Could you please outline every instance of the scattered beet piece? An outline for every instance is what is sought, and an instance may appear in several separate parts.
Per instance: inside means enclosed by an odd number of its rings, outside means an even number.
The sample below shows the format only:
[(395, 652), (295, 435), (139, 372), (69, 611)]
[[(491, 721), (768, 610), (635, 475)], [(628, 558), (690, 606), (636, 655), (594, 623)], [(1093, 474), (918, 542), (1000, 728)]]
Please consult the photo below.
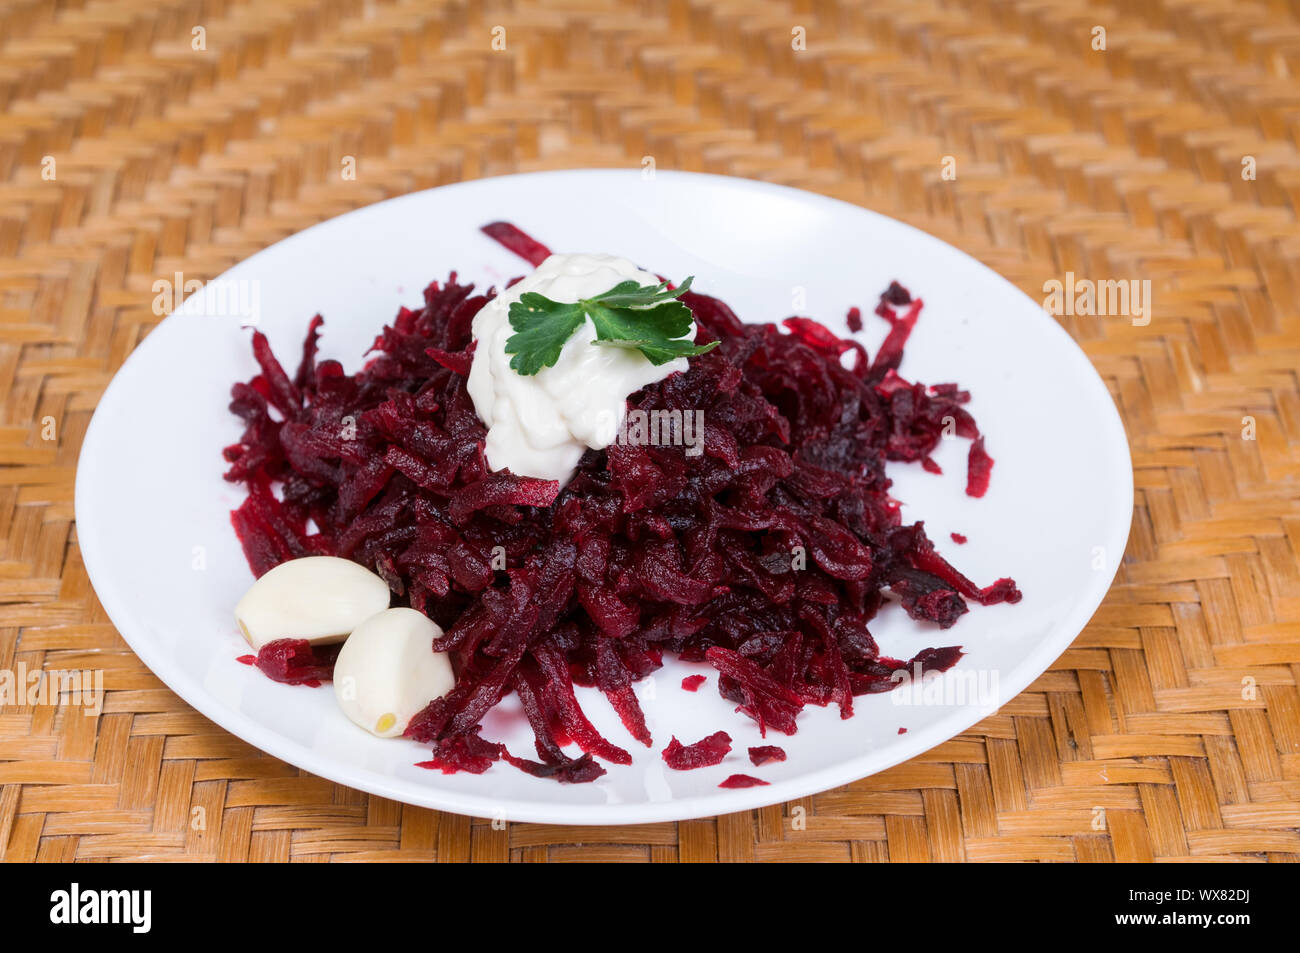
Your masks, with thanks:
[(715, 765), (721, 762), (731, 750), (731, 738), (726, 732), (718, 731), (691, 745), (682, 745), (674, 735), (662, 754), (663, 760), (672, 768), (678, 770), (686, 770)]
[(246, 665), (252, 666), (256, 664), (257, 659), (256, 655), (247, 654), (236, 657), (236, 661)]
[(881, 296), (882, 301), (887, 304), (899, 307), (903, 307), (909, 305), (912, 300), (909, 291), (903, 286), (896, 281), (892, 281), (888, 288)]
[(741, 774), (734, 774), (719, 783), (718, 787), (728, 789), (732, 789), (745, 788), (757, 786), (768, 786), (769, 782), (749, 775)]
[(970, 448), (968, 459), (968, 479), (966, 493), (973, 497), (983, 497), (988, 488), (990, 480), (990, 475), (994, 462), (993, 458), (985, 451), (983, 435), (975, 439)]
[[(1010, 578), (980, 588), (935, 552), (921, 522), (904, 525), (884, 467), (891, 461), (934, 467), (932, 454), (946, 436), (972, 440), (967, 487), (984, 492), (991, 466), (964, 391), (952, 382), (927, 386), (898, 374), (905, 344), (924, 306), (897, 282), (884, 291), (875, 310), (890, 328), (873, 361), (857, 340), (841, 340), (809, 318), (791, 318), (783, 326), (746, 324), (721, 300), (689, 291), (680, 297), (695, 313), (698, 342), (721, 342), (687, 369), (631, 395), (632, 410), (704, 412), (703, 455), (687, 456), (685, 447), (617, 445), (587, 453), (567, 486), (490, 471), (483, 456), (484, 429), (465, 387), (473, 349), (471, 320), (489, 299), (452, 275), (426, 287), (420, 308), (403, 308), (377, 336), (365, 366), (354, 375), (316, 353), (324, 322), (312, 317), (297, 369), (288, 374), (258, 331), (251, 336), (256, 373), (232, 387), (230, 409), (243, 423), (241, 439), (223, 451), (228, 479), (248, 492), (230, 519), (255, 576), (300, 555), (338, 555), (375, 569), (398, 600), (427, 614), (445, 630), (433, 648), (452, 654), (458, 675), (454, 689), (411, 719), (406, 735), (430, 745), (439, 770), (481, 771), (500, 759), (536, 776), (572, 783), (588, 782), (605, 772), (595, 759), (629, 764), (629, 752), (600, 735), (578, 706), (574, 685), (595, 686), (609, 698), (628, 733), (646, 745), (651, 740), (632, 685), (660, 667), (665, 653), (716, 668), (719, 693), (766, 729), (792, 733), (804, 705), (836, 705), (847, 718), (855, 695), (891, 690), (897, 669), (943, 670), (962, 657), (958, 646), (921, 649), (911, 661), (882, 657), (868, 629), (890, 590), (910, 617), (948, 627), (975, 603), (1017, 602), (1021, 594)], [(540, 760), (526, 760), (477, 735), (483, 716), (513, 691), (523, 702)], [(289, 645), (264, 650), (256, 665), (277, 679), (310, 685), (330, 678), (334, 650)], [(537, 265), (550, 250), (508, 223), (492, 223), (483, 232)], [(572, 742), (584, 752), (575, 758), (562, 749)], [(675, 740), (666, 750), (692, 751)]]
[(907, 733), (908, 729), (905, 727), (899, 727), (897, 734), (901, 735)]
[(707, 681), (707, 677), (699, 674), (683, 677), (681, 687), (685, 690), (691, 692), (695, 692)]
[(306, 639), (282, 639), (267, 643), (259, 650), (254, 663), (256, 667), (273, 680), (287, 684), (318, 687), (324, 682), (331, 681), (335, 662), (342, 644), (312, 646)]
[(750, 747), (748, 751), (751, 762), (754, 766), (759, 766), (770, 761), (784, 762), (787, 758), (786, 752), (780, 746), (769, 745)]
[(966, 536), (959, 533), (954, 532), (950, 534), (953, 541), (958, 544), (965, 544), (968, 540)]
[(861, 309), (855, 306), (850, 308), (847, 314), (847, 325), (851, 333), (857, 333), (863, 331), (863, 323)]
[(871, 368), (872, 372), (882, 374), (886, 371), (896, 369), (901, 362), (905, 344), (920, 314), (923, 304), (920, 300), (910, 301), (907, 311), (901, 315), (896, 314), (890, 305), (894, 303), (887, 300), (888, 291), (882, 298), (876, 313), (890, 322), (890, 329), (878, 352)]
[(551, 255), (551, 250), (509, 222), (494, 222), (482, 227), (481, 231), (517, 255), (536, 267)]

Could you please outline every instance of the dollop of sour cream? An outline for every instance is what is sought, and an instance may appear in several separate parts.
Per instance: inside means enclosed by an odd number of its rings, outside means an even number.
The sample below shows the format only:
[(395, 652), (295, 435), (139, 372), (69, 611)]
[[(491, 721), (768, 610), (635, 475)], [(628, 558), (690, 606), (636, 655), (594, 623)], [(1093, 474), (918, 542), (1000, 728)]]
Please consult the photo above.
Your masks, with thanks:
[[(656, 367), (637, 350), (594, 345), (596, 330), (590, 318), (565, 342), (556, 365), (542, 369), (534, 376), (522, 376), (512, 369), (504, 345), (515, 332), (508, 320), (508, 308), (528, 292), (536, 292), (555, 302), (571, 303), (606, 292), (629, 278), (641, 285), (659, 285), (659, 279), (624, 258), (600, 254), (552, 254), (531, 273), (484, 306), (472, 321), (472, 334), (477, 341), (467, 385), (479, 417), (488, 428), (485, 450), (488, 464), (494, 470), (508, 469), (517, 475), (568, 482), (586, 448), (603, 449), (616, 440), (627, 416), (627, 396), (688, 366), (685, 356)], [(694, 340), (694, 324), (687, 337)]]

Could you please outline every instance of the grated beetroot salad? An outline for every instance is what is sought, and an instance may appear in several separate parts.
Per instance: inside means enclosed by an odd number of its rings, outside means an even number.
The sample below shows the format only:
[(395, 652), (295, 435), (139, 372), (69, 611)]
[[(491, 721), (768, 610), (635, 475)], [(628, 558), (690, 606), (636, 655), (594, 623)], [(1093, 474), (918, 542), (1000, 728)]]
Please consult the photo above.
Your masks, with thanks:
[[(903, 348), (923, 304), (892, 283), (874, 310), (891, 328), (875, 358), (806, 317), (787, 318), (783, 326), (745, 324), (720, 300), (690, 291), (680, 297), (695, 313), (698, 343), (722, 342), (688, 368), (629, 397), (632, 409), (704, 411), (703, 456), (687, 457), (685, 446), (615, 446), (586, 453), (568, 485), (490, 471), (482, 453), (485, 433), (465, 386), (472, 355), (471, 319), (493, 294), (476, 294), (453, 274), (425, 289), (422, 309), (403, 309), (375, 340), (368, 363), (354, 376), (316, 354), (322, 318), (312, 318), (297, 370), (286, 372), (259, 331), (251, 342), (261, 373), (232, 388), (231, 410), (245, 422), (242, 439), (225, 450), (228, 480), (245, 485), (249, 496), (231, 517), (251, 568), (259, 576), (286, 559), (323, 554), (350, 558), (382, 575), (398, 601), (424, 612), (446, 630), (432, 648), (451, 653), (457, 676), (454, 689), (413, 718), (405, 734), (433, 747), (429, 768), (481, 772), (502, 758), (532, 774), (565, 782), (591, 781), (605, 772), (597, 760), (630, 764), (629, 752), (597, 733), (576, 700), (574, 685), (595, 686), (609, 699), (633, 740), (653, 744), (633, 684), (661, 666), (664, 653), (714, 665), (720, 693), (766, 730), (794, 733), (802, 706), (834, 703), (847, 719), (856, 695), (890, 690), (897, 669), (947, 670), (961, 657), (960, 647), (922, 648), (910, 661), (881, 656), (868, 628), (889, 590), (910, 617), (948, 628), (975, 603), (1017, 602), (1022, 596), (1010, 578), (979, 588), (938, 555), (920, 522), (903, 526), (884, 468), (887, 461), (917, 462), (937, 471), (931, 456), (946, 428), (972, 441), (968, 493), (983, 494), (992, 464), (958, 385), (912, 383), (898, 374)], [(536, 739), (536, 761), (517, 756), (478, 734), (483, 716), (511, 691), (518, 694)], [(289, 681), (325, 681), (332, 661), (289, 646), (263, 669)], [(483, 230), (535, 264), (550, 252), (513, 226), (496, 222)], [(493, 569), (493, 553), (504, 553), (505, 570)], [(572, 742), (584, 753), (576, 759), (562, 749)]]

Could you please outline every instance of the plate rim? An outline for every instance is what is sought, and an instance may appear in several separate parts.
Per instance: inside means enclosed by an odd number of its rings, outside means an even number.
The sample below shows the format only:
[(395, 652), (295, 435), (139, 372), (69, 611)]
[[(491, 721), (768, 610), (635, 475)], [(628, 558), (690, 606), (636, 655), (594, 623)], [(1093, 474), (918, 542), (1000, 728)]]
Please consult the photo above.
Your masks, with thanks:
[[(976, 705), (960, 706), (933, 724), (911, 731), (881, 753), (856, 755), (830, 766), (758, 787), (727, 790), (725, 799), (714, 794), (625, 803), (589, 804), (494, 798), (488, 808), (482, 795), (392, 783), (391, 776), (322, 755), (217, 702), (196, 680), (164, 663), (168, 679), (159, 674), (158, 659), (147, 639), (128, 633), (133, 614), (120, 594), (109, 587), (106, 595), (96, 581), (100, 568), (112, 562), (112, 550), (93, 525), (82, 523), (89, 491), (88, 460), (94, 459), (106, 415), (101, 413), (133, 366), (141, 366), (138, 356), (160, 346), (200, 296), (195, 295), (159, 322), (122, 362), (97, 402), (78, 454), (74, 493), (74, 522), (83, 565), (96, 596), (113, 625), (133, 653), (171, 691), (209, 720), (254, 747), (316, 776), (398, 802), (475, 817), (504, 816), (509, 821), (594, 827), (689, 820), (788, 802), (886, 771), (963, 733), (990, 713)], [(995, 713), (1027, 688), (1069, 647), (1105, 599), (1121, 566), (1131, 530), (1135, 488), (1130, 446), (1123, 419), (1101, 375), (1072, 336), (1044, 310), (1044, 320), (1059, 337), (1085, 386), (1099, 392), (1106, 415), (1097, 425), (1109, 431), (1106, 442), (1119, 451), (1124, 470), (1121, 511), (1129, 514), (1116, 542), (1106, 541), (1105, 566), (1096, 573), (1075, 611), (1055, 623), (1016, 667), (1029, 675), (999, 682)], [(863, 206), (799, 188), (749, 178), (679, 170), (655, 170), (655, 180), (705, 180), (728, 187), (771, 192), (802, 203), (827, 204), (909, 232), (911, 239), (943, 247), (1032, 305), (1033, 299), (1002, 275), (968, 253), (919, 228)], [(208, 281), (220, 280), (286, 244), (307, 240), (314, 231), (356, 215), (373, 214), (378, 207), (446, 191), (489, 188), (499, 180), (550, 179), (591, 176), (642, 179), (640, 168), (576, 168), (513, 173), (467, 180), (398, 195), (350, 210), (293, 233), (243, 259)], [(864, 772), (855, 766), (866, 759), (874, 764)]]

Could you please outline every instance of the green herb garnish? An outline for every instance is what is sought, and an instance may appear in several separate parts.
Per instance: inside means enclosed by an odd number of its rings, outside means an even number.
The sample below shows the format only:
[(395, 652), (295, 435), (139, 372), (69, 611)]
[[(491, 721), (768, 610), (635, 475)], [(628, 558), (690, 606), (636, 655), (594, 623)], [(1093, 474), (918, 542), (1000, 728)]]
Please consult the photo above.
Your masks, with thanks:
[(572, 303), (555, 302), (536, 292), (527, 292), (509, 307), (508, 319), (515, 332), (506, 342), (505, 352), (513, 355), (509, 366), (522, 376), (529, 376), (557, 363), (562, 347), (589, 316), (596, 330), (595, 344), (639, 350), (655, 366), (661, 365), (678, 357), (702, 354), (714, 348), (717, 341), (699, 347), (682, 337), (690, 331), (693, 318), (690, 308), (676, 298), (689, 289), (692, 279), (688, 277), (679, 287), (670, 290), (666, 284), (639, 286), (635, 280), (624, 281), (602, 294)]

